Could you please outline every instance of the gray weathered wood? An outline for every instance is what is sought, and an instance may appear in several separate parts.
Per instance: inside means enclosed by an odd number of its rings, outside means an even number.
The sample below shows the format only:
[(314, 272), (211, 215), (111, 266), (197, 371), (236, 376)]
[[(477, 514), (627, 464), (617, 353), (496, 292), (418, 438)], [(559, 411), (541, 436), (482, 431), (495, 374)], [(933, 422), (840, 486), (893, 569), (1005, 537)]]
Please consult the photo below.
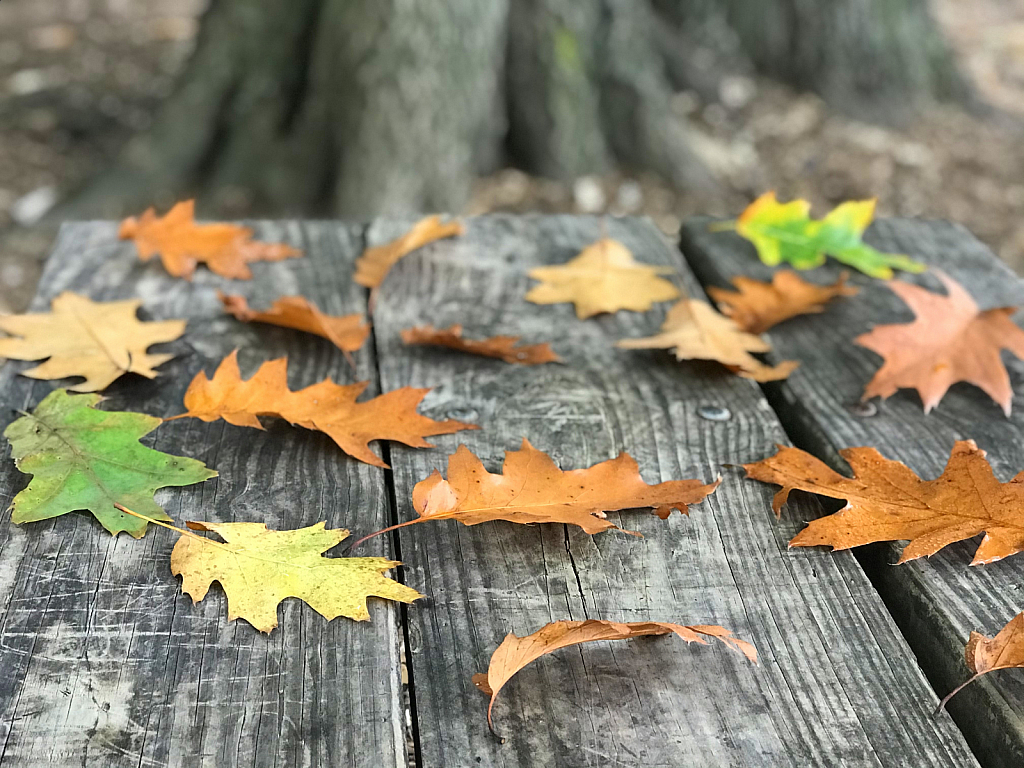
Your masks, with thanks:
[[(1024, 402), (1018, 395), (1010, 420), (981, 390), (966, 384), (956, 384), (932, 413), (925, 417), (917, 393), (906, 389), (878, 405), (876, 414), (853, 407), (882, 359), (851, 342), (874, 325), (910, 321), (913, 313), (881, 282), (858, 276), (852, 280), (863, 289), (858, 297), (831, 303), (824, 314), (792, 319), (767, 332), (779, 358), (798, 358), (802, 365), (787, 381), (768, 390), (788, 432), (797, 443), (843, 471), (846, 465), (835, 452), (848, 446), (876, 446), (885, 456), (904, 462), (925, 479), (940, 475), (955, 440), (972, 438), (986, 451), (997, 475), (1005, 481), (1024, 467)], [(898, 545), (861, 548), (862, 560), (939, 692), (944, 694), (969, 674), (963, 659), (963, 646), (972, 629), (991, 635), (1022, 609), (1021, 590), (1024, 580), (1024, 555), (972, 569), (968, 565), (978, 540), (951, 545), (929, 559), (896, 566)], [(885, 250), (907, 253), (941, 269), (965, 286), (983, 309), (1024, 304), (1024, 284), (978, 240), (956, 224), (914, 220), (882, 220), (869, 231), (868, 242)], [(962, 691), (949, 706), (984, 765), (1001, 767), (1024, 765), (1024, 674), (1015, 671), (996, 673)], [(709, 234), (706, 220), (695, 219), (683, 229), (683, 252), (705, 284), (725, 285), (737, 273), (765, 279), (773, 272), (758, 261), (751, 246), (732, 233)], [(1014, 391), (1024, 390), (1024, 364), (1006, 355)], [(815, 282), (833, 281), (841, 269), (833, 264), (810, 274)], [(934, 276), (902, 277), (941, 292)], [(782, 520), (805, 520), (804, 512), (789, 508)], [(819, 562), (831, 556), (820, 550)]]
[[(490, 766), (782, 766), (909, 767), (977, 765), (947, 714), (932, 720), (936, 698), (878, 596), (852, 555), (786, 550), (786, 542), (820, 507), (804, 499), (777, 525), (769, 507), (771, 488), (738, 479), (733, 471), (710, 500), (664, 522), (640, 510), (614, 515), (616, 522), (645, 534), (642, 540), (611, 531), (591, 537), (557, 525), (527, 526), (497, 523), (466, 527), (451, 521), (411, 526), (398, 531), (407, 582), (430, 596), (407, 611), (419, 754), (423, 768)], [(712, 480), (724, 465), (761, 458), (786, 436), (757, 386), (708, 363), (677, 364), (667, 353), (614, 350), (614, 340), (652, 333), (663, 319), (665, 305), (645, 314), (624, 312), (578, 322), (570, 305), (538, 306), (524, 302), (530, 266), (564, 262), (601, 234), (602, 221), (580, 217), (496, 218), (469, 219), (466, 237), (434, 243), (399, 263), (380, 288), (374, 319), (382, 387), (435, 386), (421, 409), (432, 416), (477, 421), (484, 429), (435, 439), (436, 450), (390, 449), (399, 520), (412, 519), (411, 491), (415, 482), (446, 466), (445, 454), (464, 442), (493, 472), (525, 436), (567, 469), (588, 466), (625, 450), (637, 458), (647, 482), (690, 477)], [(757, 668), (724, 647), (688, 647), (670, 638), (591, 644), (545, 657), (524, 670), (506, 687), (495, 708), (496, 725), (509, 741), (503, 745), (487, 732), (485, 699), (470, 682), (508, 631), (526, 635), (550, 620), (588, 618), (722, 624), (755, 643), (762, 657)], [(398, 331), (410, 325), (463, 323), (467, 335), (521, 334), (527, 342), (551, 340), (566, 364), (519, 368), (431, 347), (403, 347)], [(651, 225), (638, 221), (607, 221), (607, 228), (643, 261), (686, 266)], [(368, 231), (368, 244), (379, 244), (403, 230), (399, 222), (375, 222)], [(726, 406), (733, 413), (729, 421), (708, 421), (699, 416), (701, 406)]]
[[(104, 768), (147, 766), (403, 766), (406, 762), (399, 656), (401, 634), (396, 607), (374, 600), (371, 622), (327, 621), (298, 600), (287, 600), (279, 610), (280, 628), (263, 636), (244, 621), (227, 622), (224, 593), (216, 586), (200, 605), (181, 593), (167, 563), (176, 535), (154, 528), (141, 540), (109, 536), (90, 516), (77, 515), (16, 527), (5, 510), (0, 518), (0, 762), (5, 768), (71, 765)], [(376, 379), (372, 345), (357, 353), (355, 373), (329, 342), (292, 331), (239, 323), (222, 313), (215, 289), (244, 293), (261, 309), (279, 295), (303, 293), (332, 314), (365, 311), (365, 291), (350, 283), (351, 261), (361, 248), (361, 230), (329, 224), (263, 225), (258, 232), (269, 240), (283, 239), (306, 250), (307, 258), (254, 266), (253, 282), (229, 282), (201, 270), (193, 283), (169, 277), (157, 261), (143, 266), (130, 243), (118, 243), (114, 223), (66, 225), (49, 263), (31, 311), (43, 311), (56, 293), (70, 289), (100, 300), (141, 296), (144, 318), (189, 317), (186, 336), (168, 347), (180, 355), (152, 382), (133, 376), (114, 383), (102, 408), (136, 410), (160, 416), (181, 413), (184, 388), (200, 368), (210, 372), (224, 355), (239, 346), (244, 376), (262, 361), (288, 354), (292, 387), (305, 386), (330, 375), (341, 381)], [(155, 448), (200, 459), (220, 471), (220, 477), (195, 487), (163, 490), (158, 496), (175, 520), (266, 521), (271, 528), (294, 528), (319, 521), (364, 532), (388, 523), (388, 507), (382, 471), (347, 458), (326, 436), (271, 421), (265, 433), (217, 422), (179, 420), (163, 426), (143, 441)], [(14, 418), (13, 408), (33, 408), (58, 382), (36, 382), (16, 375), (29, 364), (9, 362), (0, 369), (3, 426)], [(15, 470), (5, 440), (0, 489), (5, 505), (29, 479)], [(386, 542), (379, 538), (365, 554), (381, 554)]]

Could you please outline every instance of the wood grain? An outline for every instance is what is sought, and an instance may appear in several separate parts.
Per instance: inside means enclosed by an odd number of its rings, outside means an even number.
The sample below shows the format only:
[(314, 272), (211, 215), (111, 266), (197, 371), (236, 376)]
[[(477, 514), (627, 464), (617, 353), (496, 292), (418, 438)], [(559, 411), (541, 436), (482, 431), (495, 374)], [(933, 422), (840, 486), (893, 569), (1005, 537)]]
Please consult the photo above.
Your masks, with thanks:
[[(767, 335), (780, 358), (798, 358), (802, 366), (783, 384), (765, 388), (794, 441), (842, 471), (848, 470), (836, 451), (850, 446), (875, 446), (889, 458), (900, 460), (926, 479), (940, 475), (955, 440), (970, 438), (986, 451), (998, 477), (1005, 481), (1024, 468), (1024, 398), (1015, 397), (1013, 417), (1006, 419), (998, 406), (975, 386), (956, 384), (932, 413), (925, 417), (916, 391), (904, 390), (865, 409), (858, 404), (863, 388), (882, 362), (877, 355), (852, 343), (853, 338), (878, 324), (910, 321), (914, 315), (882, 282), (855, 275), (853, 283), (862, 287), (860, 296), (831, 303), (823, 314), (796, 318), (771, 329)], [(897, 545), (863, 547), (858, 554), (940, 694), (944, 694), (969, 674), (963, 659), (963, 646), (972, 629), (991, 636), (1023, 608), (1024, 557), (1016, 556), (984, 567), (968, 567), (977, 540), (951, 545), (932, 557), (896, 567)], [(869, 230), (868, 242), (884, 250), (906, 253), (943, 270), (969, 290), (982, 309), (1024, 304), (1024, 283), (964, 228), (949, 223), (897, 219), (879, 221)], [(1024, 765), (1024, 675), (1014, 670), (993, 674), (959, 694), (948, 707), (984, 764), (995, 767)], [(706, 220), (696, 219), (684, 226), (682, 248), (704, 285), (724, 285), (738, 273), (766, 280), (773, 271), (758, 262), (752, 247), (733, 233), (709, 233)], [(1014, 392), (1024, 391), (1024, 363), (1006, 355)], [(834, 280), (840, 271), (833, 263), (808, 275), (821, 284)], [(941, 286), (932, 274), (903, 278), (941, 292)], [(789, 508), (782, 517), (794, 523), (805, 518), (802, 512)], [(819, 561), (832, 556), (823, 550), (817, 553)]]
[[(725, 471), (727, 480), (708, 501), (663, 522), (641, 510), (616, 514), (616, 522), (645, 534), (642, 540), (613, 532), (590, 537), (555, 525), (526, 527), (503, 523), (466, 527), (450, 521), (412, 526), (398, 531), (407, 582), (430, 597), (407, 611), (420, 764), (425, 768), (544, 766), (844, 766), (848, 768), (977, 765), (949, 716), (930, 717), (937, 699), (871, 584), (852, 555), (786, 550), (786, 541), (821, 507), (806, 497), (777, 525), (769, 507), (772, 490), (722, 467), (766, 456), (786, 435), (758, 387), (710, 363), (677, 363), (666, 353), (615, 350), (613, 341), (655, 332), (666, 307), (643, 314), (625, 312), (577, 322), (571, 304), (542, 307), (524, 303), (530, 266), (565, 262), (607, 229), (645, 262), (685, 267), (679, 254), (647, 222), (565, 217), (490, 217), (469, 219), (467, 236), (432, 244), (400, 261), (379, 289), (374, 321), (382, 387), (435, 386), (421, 409), (430, 415), (477, 421), (483, 430), (437, 438), (435, 450), (390, 449), (398, 519), (412, 519), (411, 490), (463, 442), (497, 472), (504, 450), (517, 448), (524, 435), (566, 469), (587, 466), (626, 450), (638, 460), (647, 483), (695, 476), (706, 481)], [(508, 631), (524, 636), (551, 620), (586, 618), (722, 624), (756, 645), (762, 657), (756, 668), (726, 648), (685, 646), (667, 638), (587, 645), (542, 658), (512, 680), (495, 706), (495, 724), (509, 741), (502, 745), (486, 730), (486, 700), (470, 681)], [(402, 346), (398, 331), (411, 325), (463, 323), (468, 335), (516, 334), (526, 343), (550, 340), (566, 364), (525, 368), (438, 349)], [(377, 245), (398, 235), (409, 222), (377, 222), (368, 229), (367, 244)], [(700, 409), (725, 406), (732, 415), (727, 421), (707, 420)], [(683, 284), (700, 291), (685, 272)]]
[[(243, 621), (227, 622), (224, 594), (216, 587), (203, 602), (194, 606), (169, 572), (169, 557), (176, 535), (154, 528), (141, 541), (107, 535), (91, 517), (75, 514), (45, 522), (15, 527), (4, 510), (0, 520), (0, 763), (6, 768), (69, 765), (103, 768), (162, 766), (404, 766), (406, 755), (399, 654), (402, 639), (397, 608), (373, 600), (371, 622), (327, 621), (295, 599), (280, 607), (281, 626), (270, 635), (261, 635)], [(330, 342), (290, 330), (238, 322), (224, 314), (215, 290), (245, 293), (255, 307), (265, 308), (279, 295), (302, 293), (333, 315), (365, 311), (365, 292), (348, 281), (352, 261), (361, 249), (361, 228), (326, 224), (259, 225), (258, 236), (303, 247), (308, 257), (272, 264), (255, 264), (253, 282), (226, 282), (201, 269), (193, 283), (169, 277), (157, 261), (144, 265), (136, 258), (132, 244), (118, 242), (114, 223), (65, 225), (31, 311), (44, 311), (55, 294), (70, 289), (100, 300), (141, 296), (144, 319), (187, 317), (190, 321), (184, 338), (166, 347), (178, 355), (155, 381), (125, 377), (109, 388), (103, 408), (136, 410), (164, 417), (182, 412), (182, 392), (197, 371), (211, 370), (231, 349), (240, 348), (244, 376), (265, 360), (288, 354), (291, 386), (307, 386), (329, 374), (341, 382), (368, 378), (377, 389), (372, 344), (357, 353), (354, 373)], [(266, 521), (273, 528), (294, 528), (321, 520), (362, 534), (387, 524), (389, 510), (382, 471), (347, 458), (326, 436), (270, 420), (267, 431), (182, 419), (163, 426), (143, 441), (155, 448), (200, 459), (220, 471), (220, 477), (195, 487), (164, 490), (157, 495), (175, 520)], [(0, 369), (0, 426), (12, 421), (14, 408), (30, 409), (61, 382), (36, 382), (17, 375), (28, 363), (8, 363)], [(29, 480), (6, 459), (0, 468), (0, 494), (7, 503)], [(387, 540), (377, 539), (364, 554), (382, 554)]]

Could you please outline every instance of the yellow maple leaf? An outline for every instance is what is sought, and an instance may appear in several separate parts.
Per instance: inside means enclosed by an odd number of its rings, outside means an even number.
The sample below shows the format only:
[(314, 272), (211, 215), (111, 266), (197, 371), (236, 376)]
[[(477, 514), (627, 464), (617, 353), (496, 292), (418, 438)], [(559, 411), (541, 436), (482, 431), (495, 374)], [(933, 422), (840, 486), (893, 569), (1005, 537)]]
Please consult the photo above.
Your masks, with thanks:
[(0, 356), (20, 360), (49, 360), (21, 374), (36, 379), (59, 379), (67, 377), (83, 377), (85, 381), (68, 388), (80, 392), (102, 391), (121, 375), (130, 372), (150, 378), (157, 376), (155, 368), (172, 358), (173, 354), (146, 354), (151, 345), (175, 340), (181, 336), (186, 326), (186, 320), (169, 320), (157, 322), (144, 322), (137, 319), (136, 312), (143, 302), (137, 299), (111, 302), (97, 302), (70, 292), (63, 292), (51, 302), (51, 312), (0, 317), (0, 329), (17, 338), (0, 339)]
[(570, 302), (575, 303), (577, 318), (582, 319), (601, 313), (623, 310), (646, 311), (656, 302), (678, 299), (679, 293), (673, 284), (658, 275), (674, 272), (670, 267), (642, 264), (636, 261), (630, 251), (620, 242), (607, 238), (602, 238), (584, 249), (581, 253), (564, 265), (540, 267), (530, 271), (529, 276), (542, 282), (527, 294), (526, 300), (538, 304), (548, 304)]
[(409, 603), (421, 597), (419, 592), (384, 576), (383, 572), (401, 564), (381, 557), (325, 557), (321, 555), (348, 537), (350, 531), (343, 529), (326, 529), (324, 522), (294, 530), (269, 530), (264, 523), (214, 523), (189, 521), (189, 529), (216, 533), (224, 539), (223, 543), (183, 531), (171, 554), (172, 574), (182, 576), (182, 590), (197, 602), (204, 599), (213, 581), (220, 582), (227, 597), (229, 621), (242, 617), (261, 632), (269, 632), (277, 626), (277, 607), (286, 597), (300, 598), (328, 620), (343, 616), (359, 621), (368, 620), (367, 597), (373, 596)]

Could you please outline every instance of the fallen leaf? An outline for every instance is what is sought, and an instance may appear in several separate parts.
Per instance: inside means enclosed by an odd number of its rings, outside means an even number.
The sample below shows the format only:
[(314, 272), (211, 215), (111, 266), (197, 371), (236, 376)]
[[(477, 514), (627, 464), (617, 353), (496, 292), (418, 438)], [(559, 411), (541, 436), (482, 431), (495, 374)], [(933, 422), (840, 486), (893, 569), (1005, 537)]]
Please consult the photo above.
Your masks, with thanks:
[(401, 338), (406, 345), (437, 345), (476, 355), (500, 359), (508, 363), (526, 365), (533, 365), (560, 361), (548, 343), (518, 346), (519, 336), (496, 336), (481, 340), (469, 340), (462, 337), (462, 326), (457, 324), (442, 330), (436, 329), (431, 325), (409, 328), (401, 331)]
[(248, 228), (226, 223), (196, 224), (194, 220), (194, 200), (176, 203), (164, 217), (158, 217), (153, 207), (147, 210), (138, 218), (129, 216), (121, 224), (119, 232), (120, 239), (134, 239), (141, 260), (145, 262), (158, 254), (164, 267), (170, 275), (191, 279), (199, 262), (204, 262), (211, 271), (226, 278), (249, 279), (253, 276), (247, 264), (256, 261), (276, 261), (301, 256), (301, 251), (284, 244), (266, 243), (252, 240), (253, 231)]
[(743, 331), (759, 334), (783, 321), (799, 315), (823, 312), (825, 303), (838, 296), (854, 296), (860, 291), (855, 287), (846, 285), (847, 276), (845, 272), (833, 285), (820, 286), (804, 281), (795, 271), (783, 270), (773, 276), (770, 284), (742, 276), (735, 277), (732, 282), (737, 292), (710, 286), (708, 292), (726, 316), (731, 317)]
[(1020, 613), (1004, 626), (992, 639), (978, 632), (971, 632), (965, 651), (965, 658), (967, 665), (973, 674), (965, 681), (955, 688), (941, 700), (936, 712), (940, 711), (956, 693), (986, 673), (1002, 669), (1024, 668), (1024, 613)]
[(778, 515), (793, 488), (848, 502), (840, 512), (812, 521), (790, 542), (790, 546), (829, 546), (838, 551), (879, 541), (910, 540), (899, 559), (899, 563), (934, 554), (949, 544), (985, 534), (971, 565), (992, 563), (1024, 549), (1024, 472), (1004, 484), (997, 480), (982, 450), (971, 440), (956, 441), (943, 474), (934, 480), (923, 481), (903, 463), (884, 458), (874, 447), (851, 448), (839, 452), (853, 470), (853, 479), (838, 474), (816, 458), (796, 448), (780, 446), (776, 455), (744, 466), (749, 478), (782, 486), (773, 499), (773, 508)]
[(410, 523), (453, 518), (466, 525), (501, 520), (517, 523), (559, 523), (577, 525), (590, 535), (618, 526), (606, 518), (605, 512), (654, 506), (659, 517), (666, 520), (673, 508), (687, 514), (689, 504), (698, 503), (715, 490), (720, 481), (704, 484), (697, 480), (668, 481), (651, 486), (642, 481), (636, 461), (626, 453), (584, 469), (561, 471), (549, 455), (537, 450), (525, 438), (519, 451), (506, 451), (502, 474), (491, 474), (467, 447), (461, 446), (449, 457), (447, 481), (436, 471), (413, 488), (413, 506), (420, 517)]
[(730, 631), (720, 626), (706, 625), (687, 626), (662, 622), (617, 622), (598, 620), (581, 621), (558, 621), (547, 624), (535, 633), (522, 637), (509, 633), (492, 655), (487, 673), (475, 675), (472, 682), (490, 697), (487, 714), (489, 728), (494, 732), (492, 713), (494, 703), (502, 687), (520, 670), (542, 656), (566, 647), (592, 641), (628, 639), (641, 636), (675, 634), (689, 643), (707, 644), (707, 638), (719, 640), (756, 663), (758, 654), (751, 644), (732, 636)]
[(287, 360), (283, 358), (264, 363), (250, 379), (242, 381), (235, 351), (222, 361), (212, 379), (201, 371), (191, 382), (184, 397), (185, 413), (172, 418), (198, 418), (207, 422), (222, 419), (234, 425), (263, 429), (258, 416), (277, 416), (295, 425), (326, 433), (344, 451), (360, 461), (383, 468), (388, 466), (368, 448), (371, 440), (392, 440), (414, 447), (432, 447), (423, 437), (479, 428), (475, 425), (453, 420), (439, 422), (417, 413), (416, 408), (430, 390), (406, 387), (379, 395), (363, 402), (356, 402), (369, 383), (363, 382), (343, 386), (333, 383), (329, 378), (298, 391), (289, 391), (287, 383)]
[(1024, 359), (1024, 332), (1010, 319), (1016, 308), (999, 308), (982, 312), (964, 288), (944, 274), (936, 271), (948, 294), (944, 296), (901, 281), (893, 281), (889, 286), (914, 312), (916, 319), (910, 323), (879, 326), (855, 339), (856, 343), (880, 355), (885, 361), (864, 390), (862, 400), (877, 396), (887, 398), (901, 388), (917, 389), (927, 413), (937, 406), (952, 383), (965, 381), (979, 387), (1001, 406), (1006, 415), (1010, 416), (1013, 394), (1008, 374), (1001, 358), (1001, 349), (1007, 349)]
[(424, 218), (414, 224), (410, 230), (400, 237), (381, 246), (367, 248), (355, 262), (355, 282), (370, 289), (379, 287), (390, 270), (398, 261), (410, 253), (436, 240), (464, 235), (465, 226), (459, 221), (442, 222), (442, 216), (436, 215)]
[(564, 265), (540, 267), (530, 271), (528, 276), (542, 282), (526, 294), (526, 300), (537, 304), (574, 303), (578, 319), (584, 319), (600, 313), (615, 312), (619, 310), (648, 311), (655, 302), (671, 300), (679, 297), (679, 292), (672, 283), (657, 275), (673, 273), (673, 268), (638, 263), (623, 243), (607, 238), (603, 238), (588, 246), (574, 258)]
[(819, 221), (810, 219), (810, 204), (805, 200), (795, 200), (785, 204), (778, 203), (774, 192), (768, 192), (750, 204), (735, 222), (735, 231), (753, 244), (762, 262), (773, 267), (785, 261), (800, 270), (821, 266), (828, 255), (870, 276), (885, 279), (893, 277), (893, 268), (911, 272), (922, 272), (926, 267), (904, 255), (884, 253), (864, 244), (861, 238), (874, 216), (875, 200), (845, 201)]
[(64, 292), (52, 300), (50, 313), (0, 316), (0, 329), (17, 337), (0, 339), (0, 356), (20, 360), (49, 360), (20, 374), (34, 379), (58, 379), (68, 377), (83, 377), (85, 381), (69, 388), (74, 391), (87, 392), (103, 390), (124, 373), (136, 373), (151, 379), (157, 375), (156, 367), (173, 358), (173, 354), (147, 354), (146, 349), (155, 344), (173, 341), (184, 333), (186, 320), (169, 320), (157, 322), (141, 322), (135, 315), (142, 303), (139, 299), (109, 302), (97, 302), (70, 292)]
[(166, 454), (144, 446), (137, 441), (160, 425), (161, 419), (139, 413), (102, 411), (94, 408), (102, 398), (94, 394), (72, 395), (61, 388), (50, 393), (31, 414), (26, 413), (9, 425), (4, 434), (10, 442), (12, 455), (20, 471), (33, 476), (27, 487), (14, 497), (12, 520), (17, 524), (48, 519), (78, 510), (89, 510), (112, 535), (124, 531), (137, 538), (145, 534), (147, 522), (116, 511), (112, 505), (119, 503), (143, 510), (151, 519), (171, 520), (153, 498), (155, 491), (163, 487), (192, 485), (218, 475), (197, 460)]
[(300, 598), (328, 620), (343, 616), (360, 621), (368, 620), (367, 597), (372, 596), (409, 603), (423, 596), (419, 592), (384, 576), (383, 572), (402, 564), (379, 557), (323, 557), (324, 553), (348, 537), (350, 531), (343, 529), (326, 529), (324, 522), (294, 530), (269, 530), (264, 523), (217, 523), (188, 521), (187, 526), (192, 530), (217, 533), (225, 543), (184, 532), (171, 552), (171, 572), (182, 577), (182, 591), (196, 602), (204, 600), (213, 581), (220, 583), (227, 597), (229, 620), (243, 618), (261, 632), (269, 632), (277, 626), (277, 606), (288, 597)]
[(797, 361), (784, 361), (776, 366), (767, 366), (752, 356), (750, 352), (768, 352), (772, 347), (759, 337), (740, 330), (735, 321), (720, 314), (706, 302), (683, 298), (668, 311), (660, 334), (651, 337), (621, 340), (615, 346), (627, 349), (673, 348), (677, 360), (715, 360), (741, 376), (758, 381), (770, 381), (784, 379), (799, 365)]
[(311, 302), (300, 296), (288, 296), (277, 299), (269, 309), (261, 312), (250, 309), (244, 296), (217, 293), (226, 311), (242, 322), (253, 322), (264, 323), (311, 333), (327, 339), (344, 352), (352, 352), (361, 348), (370, 334), (370, 327), (359, 313), (342, 316), (325, 315)]

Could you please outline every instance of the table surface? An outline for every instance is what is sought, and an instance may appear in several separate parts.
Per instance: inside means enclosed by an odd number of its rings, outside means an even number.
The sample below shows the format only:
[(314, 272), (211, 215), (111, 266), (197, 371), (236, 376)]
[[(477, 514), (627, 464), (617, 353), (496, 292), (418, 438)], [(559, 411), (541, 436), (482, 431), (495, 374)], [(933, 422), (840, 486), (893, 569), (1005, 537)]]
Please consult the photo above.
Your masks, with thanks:
[[(971, 570), (962, 545), (928, 560), (894, 568), (888, 545), (834, 554), (822, 549), (787, 550), (787, 540), (824, 509), (816, 498), (797, 493), (779, 522), (769, 508), (773, 489), (727, 466), (764, 458), (790, 439), (832, 463), (847, 445), (873, 445), (929, 477), (939, 472), (954, 438), (975, 437), (1004, 478), (1024, 467), (1022, 415), (1007, 419), (979, 391), (959, 385), (928, 418), (913, 393), (899, 393), (866, 419), (848, 410), (879, 361), (848, 341), (871, 324), (908, 318), (905, 308), (881, 283), (855, 277), (865, 300), (834, 302), (823, 315), (791, 320), (768, 333), (781, 355), (803, 361), (788, 382), (763, 388), (708, 362), (676, 362), (667, 352), (616, 350), (614, 341), (656, 332), (669, 305), (577, 321), (572, 306), (525, 303), (531, 266), (564, 263), (607, 230), (644, 262), (671, 266), (690, 296), (737, 273), (766, 275), (747, 243), (694, 221), (683, 232), (686, 258), (647, 221), (564, 216), (468, 218), (466, 236), (429, 245), (398, 263), (374, 297), (372, 339), (348, 362), (328, 341), (282, 328), (238, 322), (223, 313), (216, 290), (243, 294), (259, 309), (283, 295), (302, 294), (333, 315), (368, 311), (368, 293), (350, 280), (362, 248), (395, 238), (411, 221), (255, 223), (258, 237), (302, 247), (305, 258), (255, 265), (253, 281), (226, 281), (201, 269), (193, 282), (171, 278), (156, 261), (143, 265), (109, 222), (65, 224), (30, 311), (42, 311), (64, 289), (104, 301), (139, 296), (144, 319), (187, 317), (187, 333), (164, 349), (177, 354), (153, 381), (127, 375), (108, 389), (102, 408), (175, 416), (189, 381), (237, 347), (244, 376), (264, 361), (287, 355), (293, 390), (331, 376), (338, 382), (369, 381), (368, 395), (404, 386), (433, 387), (420, 412), (479, 423), (482, 430), (434, 438), (432, 450), (377, 444), (392, 470), (373, 468), (345, 456), (326, 436), (270, 419), (265, 432), (195, 419), (169, 422), (143, 441), (152, 447), (202, 460), (221, 474), (203, 485), (161, 491), (157, 498), (175, 520), (264, 521), (272, 528), (296, 528), (320, 521), (361, 534), (413, 517), (411, 489), (464, 443), (494, 472), (525, 436), (567, 470), (630, 452), (647, 481), (725, 478), (709, 499), (664, 522), (644, 510), (609, 515), (644, 538), (609, 532), (591, 536), (561, 525), (428, 523), (374, 539), (359, 552), (403, 560), (397, 577), (427, 596), (409, 607), (371, 600), (371, 621), (325, 620), (297, 599), (281, 604), (278, 629), (264, 636), (243, 621), (228, 622), (220, 588), (195, 605), (168, 570), (175, 533), (152, 529), (142, 540), (109, 536), (85, 513), (17, 527), (4, 510), (0, 525), (0, 766), (405, 766), (412, 760), (425, 768), (488, 766), (736, 766), (953, 767), (1021, 765), (1021, 678), (1004, 672), (963, 691), (947, 713), (931, 716), (939, 695), (967, 676), (961, 649), (970, 629), (993, 634), (1018, 610), (1019, 558)], [(758, 647), (757, 667), (722, 646), (690, 646), (668, 637), (597, 643), (561, 650), (528, 666), (507, 685), (494, 709), (503, 744), (486, 728), (486, 699), (470, 682), (508, 632), (527, 635), (551, 620), (583, 618), (723, 625)], [(943, 267), (987, 306), (1024, 303), (1024, 286), (967, 232), (943, 223), (884, 221), (870, 232), (875, 245), (909, 251)], [(520, 335), (527, 342), (551, 341), (564, 363), (526, 368), (437, 348), (403, 346), (400, 329), (461, 323), (467, 336)], [(20, 377), (28, 363), (0, 367), (1, 427), (61, 384)], [(7, 460), (0, 469), (0, 492), (9, 500), (28, 480)], [(729, 409), (727, 420), (707, 420), (708, 406)], [(1011, 366), (1016, 391), (1023, 390), (1022, 366)]]

